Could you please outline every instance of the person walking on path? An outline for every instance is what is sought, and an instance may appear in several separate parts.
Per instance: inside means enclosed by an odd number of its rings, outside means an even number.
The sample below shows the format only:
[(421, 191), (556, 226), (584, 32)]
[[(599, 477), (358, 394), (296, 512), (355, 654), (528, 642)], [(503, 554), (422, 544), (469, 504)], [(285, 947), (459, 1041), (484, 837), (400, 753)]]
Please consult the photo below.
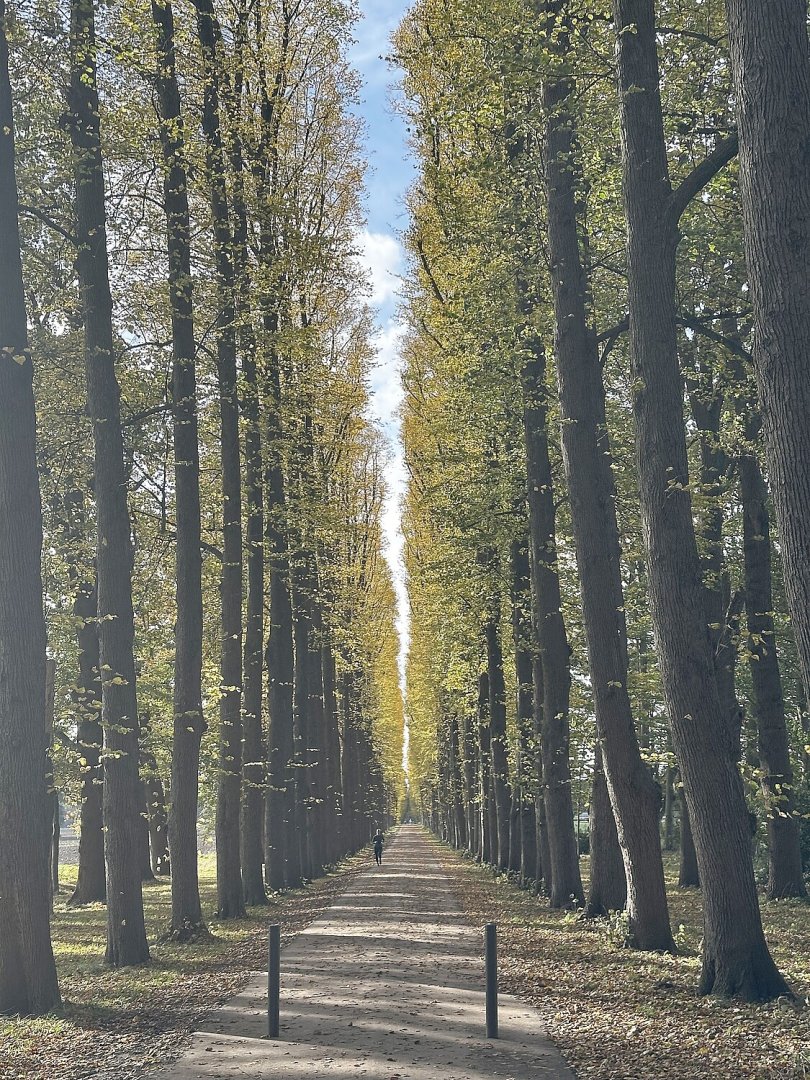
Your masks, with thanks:
[(381, 866), (382, 860), (382, 854), (384, 842), (384, 838), (382, 832), (378, 829), (373, 839), (373, 846), (375, 862), (378, 866)]

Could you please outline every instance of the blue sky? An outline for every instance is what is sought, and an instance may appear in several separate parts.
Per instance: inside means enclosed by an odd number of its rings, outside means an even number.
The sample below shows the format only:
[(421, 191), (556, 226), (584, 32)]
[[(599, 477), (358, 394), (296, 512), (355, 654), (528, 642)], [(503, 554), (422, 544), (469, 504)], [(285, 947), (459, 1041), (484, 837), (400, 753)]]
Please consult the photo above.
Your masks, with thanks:
[(357, 41), (350, 55), (364, 82), (360, 110), (367, 126), (367, 226), (358, 242), (371, 285), (371, 303), (376, 325), (377, 362), (371, 378), (371, 412), (386, 436), (391, 458), (386, 477), (390, 489), (383, 519), (387, 558), (392, 568), (398, 599), (398, 627), (401, 643), (401, 673), (404, 689), (404, 662), (407, 649), (409, 620), (403, 556), (404, 542), (401, 526), (401, 502), (407, 481), (400, 439), (399, 409), (402, 401), (399, 349), (403, 328), (397, 317), (399, 281), (404, 262), (399, 237), (406, 224), (404, 195), (413, 178), (413, 165), (409, 159), (405, 125), (394, 109), (397, 75), (383, 58), (390, 52), (390, 38), (409, 6), (404, 0), (360, 0), (361, 19), (355, 31)]

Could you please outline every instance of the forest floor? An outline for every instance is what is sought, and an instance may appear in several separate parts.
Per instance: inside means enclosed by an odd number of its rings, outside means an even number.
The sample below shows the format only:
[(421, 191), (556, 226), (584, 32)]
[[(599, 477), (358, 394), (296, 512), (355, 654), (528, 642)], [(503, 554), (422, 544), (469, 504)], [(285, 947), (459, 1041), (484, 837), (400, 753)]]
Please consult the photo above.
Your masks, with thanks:
[(302, 889), (276, 894), (267, 908), (250, 908), (247, 919), (216, 923), (215, 860), (204, 855), (199, 863), (202, 910), (211, 934), (191, 944), (155, 943), (169, 924), (170, 890), (167, 878), (144, 886), (144, 903), (153, 962), (146, 966), (113, 971), (103, 964), (107, 910), (99, 904), (73, 909), (65, 905), (76, 879), (76, 866), (64, 865), (60, 868), (61, 891), (55, 902), (52, 932), (64, 1004), (61, 1013), (35, 1020), (0, 1019), (0, 1079), (5, 1080), (124, 1080), (145, 1075), (178, 1054), (182, 1040), (215, 1008), (243, 987), (250, 972), (266, 967), (267, 925), (279, 922), (284, 943), (310, 923), (342, 893), (370, 856), (362, 852)]
[[(700, 965), (701, 903), (698, 890), (678, 890), (676, 864), (667, 862), (671, 915), (680, 951), (676, 957), (640, 954), (622, 946), (622, 919), (587, 922), (574, 915), (549, 910), (545, 903), (428, 837), (471, 924), (478, 928), (492, 919), (499, 924), (500, 987), (534, 1006), (550, 1037), (583, 1080), (806, 1080), (810, 1077), (810, 1007), (800, 1011), (785, 1001), (755, 1007), (695, 995)], [(175, 1058), (190, 1034), (245, 985), (251, 972), (265, 968), (267, 924), (279, 921), (285, 943), (311, 923), (353, 885), (370, 858), (365, 851), (302, 890), (277, 895), (267, 909), (252, 909), (247, 919), (231, 923), (215, 923), (215, 868), (212, 856), (201, 861), (201, 893), (212, 936), (190, 945), (154, 944), (150, 966), (116, 972), (104, 966), (105, 909), (100, 905), (74, 910), (65, 908), (76, 867), (63, 867), (63, 890), (55, 905), (54, 940), (65, 1004), (61, 1014), (36, 1020), (0, 1020), (0, 1077), (4, 1080), (122, 1080), (143, 1076)], [(810, 904), (793, 901), (762, 902), (767, 937), (776, 960), (800, 998), (810, 1000)], [(170, 888), (165, 880), (144, 888), (150, 943), (155, 941), (168, 922)]]
[[(680, 953), (676, 956), (642, 954), (622, 946), (625, 928), (621, 919), (589, 921), (554, 910), (508, 880), (433, 841), (443, 853), (443, 863), (454, 884), (461, 905), (474, 925), (498, 922), (501, 987), (537, 1007), (548, 1033), (582, 1080), (805, 1080), (810, 1077), (810, 1008), (799, 1009), (784, 1000), (759, 1007), (697, 996), (702, 913), (700, 891), (677, 889), (677, 865), (668, 859), (666, 867), (671, 919)], [(804, 901), (761, 901), (767, 938), (776, 960), (798, 997), (810, 1006), (810, 904)]]

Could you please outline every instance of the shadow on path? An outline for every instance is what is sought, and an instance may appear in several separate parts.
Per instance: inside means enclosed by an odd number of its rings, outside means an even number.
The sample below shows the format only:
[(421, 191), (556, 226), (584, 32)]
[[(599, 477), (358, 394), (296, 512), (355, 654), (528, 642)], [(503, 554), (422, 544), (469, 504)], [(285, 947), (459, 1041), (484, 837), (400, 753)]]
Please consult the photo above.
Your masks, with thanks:
[(485, 1040), (482, 940), (457, 908), (450, 885), (419, 826), (402, 826), (386, 849), (382, 868), (373, 867), (353, 880), (351, 889), (282, 951), (281, 1038), (273, 1042), (266, 1039), (266, 975), (257, 975), (243, 991), (210, 1016), (180, 1060), (157, 1075), (153, 1080), (206, 1080), (317, 1077), (339, 1080), (355, 1077), (391, 1080), (574, 1080), (574, 1075), (546, 1039), (536, 1012), (508, 995), (500, 996), (500, 1040)]

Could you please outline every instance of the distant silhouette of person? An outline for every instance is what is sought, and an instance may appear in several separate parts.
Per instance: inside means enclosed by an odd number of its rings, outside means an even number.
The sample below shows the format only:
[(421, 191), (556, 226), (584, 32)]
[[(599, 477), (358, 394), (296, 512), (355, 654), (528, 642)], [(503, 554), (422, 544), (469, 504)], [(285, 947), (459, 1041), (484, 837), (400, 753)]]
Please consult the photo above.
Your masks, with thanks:
[(379, 867), (382, 862), (382, 855), (384, 843), (384, 838), (382, 832), (378, 829), (373, 839), (373, 847), (375, 862)]

